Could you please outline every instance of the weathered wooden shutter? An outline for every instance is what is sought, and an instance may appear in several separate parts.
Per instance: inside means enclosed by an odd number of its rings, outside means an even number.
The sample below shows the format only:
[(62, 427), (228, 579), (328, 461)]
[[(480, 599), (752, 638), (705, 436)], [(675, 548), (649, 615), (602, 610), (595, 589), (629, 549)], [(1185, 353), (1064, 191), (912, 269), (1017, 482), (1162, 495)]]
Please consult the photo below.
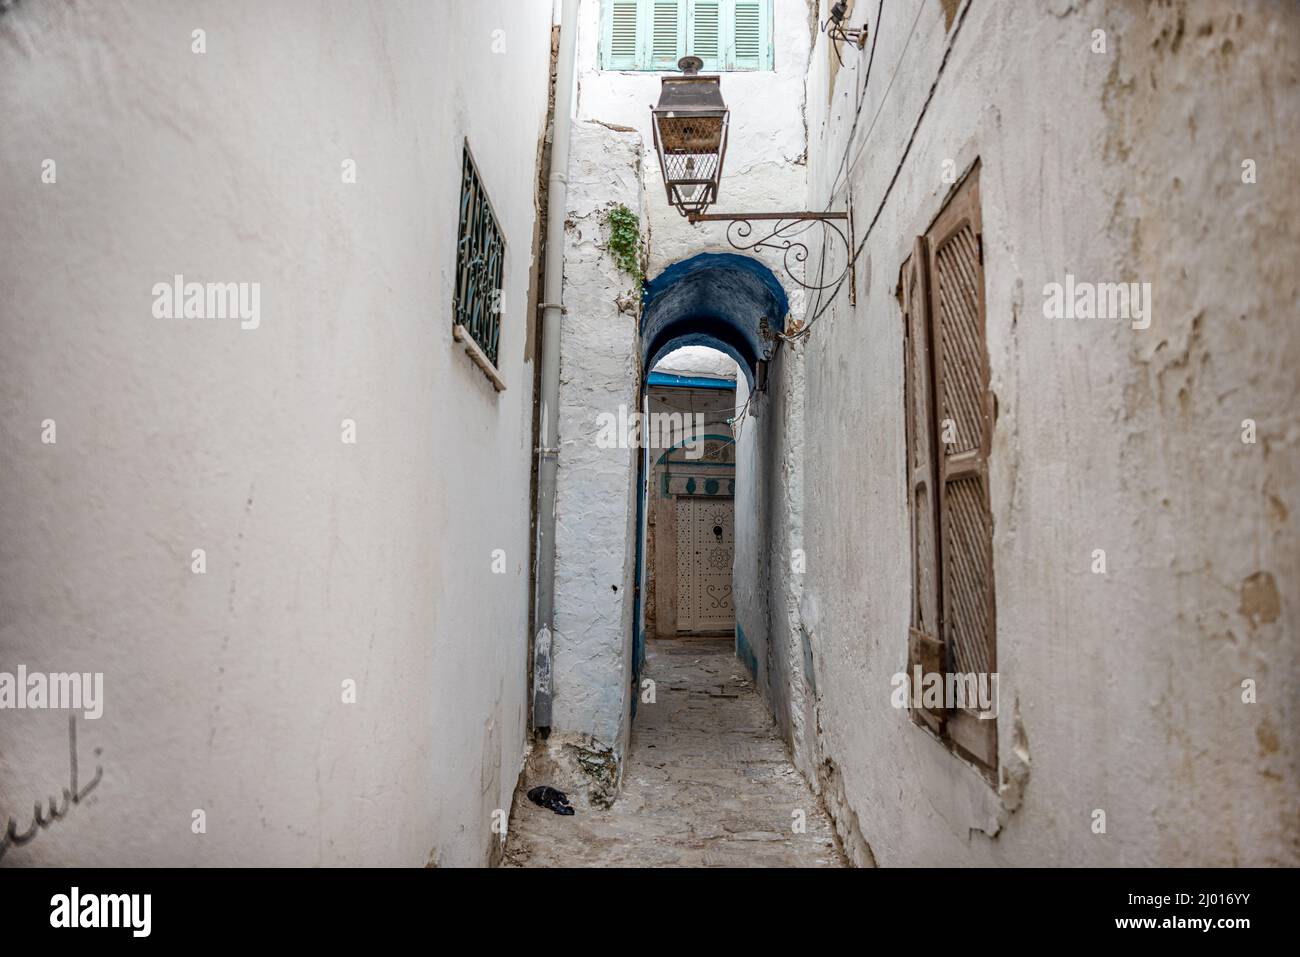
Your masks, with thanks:
[[(988, 481), (988, 463), (994, 418), (985, 335), (985, 310), (978, 166), (967, 177), (931, 227), (929, 235), (936, 416), (941, 574), (941, 618), (950, 669), (960, 674), (991, 674), (996, 672), (992, 528)], [(970, 710), (953, 714), (948, 734), (961, 746), (986, 765), (996, 764), (996, 733), (994, 720), (979, 721)]]
[(731, 43), (729, 55), (726, 59), (726, 68), (734, 70), (757, 70), (770, 68), (771, 29), (770, 18), (771, 7), (770, 0), (734, 0), (731, 9)]
[[(936, 525), (937, 500), (936, 496), (932, 366), (927, 249), (925, 238), (917, 237), (913, 253), (902, 268), (901, 285), (905, 338), (905, 400), (909, 509), (912, 547), (912, 607), (908, 646), (908, 676), (913, 695), (919, 695), (920, 689), (915, 684), (915, 670), (918, 666), (923, 674), (943, 674), (947, 669), (944, 643), (940, 623), (940, 570)], [(942, 708), (913, 710), (912, 715), (938, 733), (944, 730), (946, 711)]]
[(602, 21), (601, 68), (611, 70), (637, 70), (641, 46), (640, 11), (641, 4), (636, 0), (606, 0)]
[(708, 72), (716, 72), (723, 69), (722, 52), (722, 0), (691, 0), (688, 16), (688, 36), (687, 53), (699, 57), (704, 63), (703, 71)]
[(646, 68), (658, 71), (675, 71), (679, 60), (686, 54), (686, 31), (685, 26), (686, 0), (653, 0), (651, 5), (650, 54)]

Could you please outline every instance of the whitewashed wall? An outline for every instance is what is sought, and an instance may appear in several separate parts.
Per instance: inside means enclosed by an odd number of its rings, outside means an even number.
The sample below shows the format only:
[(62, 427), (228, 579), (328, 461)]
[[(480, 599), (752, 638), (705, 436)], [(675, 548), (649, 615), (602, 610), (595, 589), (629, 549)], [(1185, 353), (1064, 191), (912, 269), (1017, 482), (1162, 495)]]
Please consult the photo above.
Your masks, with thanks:
[(724, 379), (736, 379), (738, 375), (738, 366), (733, 358), (715, 349), (699, 346), (687, 346), (672, 351), (664, 356), (656, 365), (654, 371), (671, 374), (696, 375)]
[[(106, 704), (100, 720), (78, 722), (82, 785), (102, 766), (99, 786), (61, 821), (6, 857), (5, 864), (481, 864), (496, 845), (490, 812), (508, 806), (523, 754), (526, 713), (532, 366), (524, 360), (537, 150), (545, 119), (551, 4), (499, 0), (427, 4), (369, 2), (149, 3), (20, 3), (0, 16), (0, 220), (6, 225), (0, 291), (0, 669), (104, 671)], [(451, 337), (451, 316), (462, 142), (468, 137), (509, 244), (500, 365), (509, 389), (498, 395)], [(34, 803), (68, 781), (68, 727), (65, 713), (0, 711), (0, 824), (12, 813), (23, 831)], [(197, 281), (261, 282), (261, 326), (244, 331), (231, 321), (154, 319), (151, 286), (178, 273)], [(42, 420), (57, 420), (57, 445), (41, 444)], [(340, 442), (342, 419), (356, 420), (356, 445)], [(191, 574), (194, 548), (206, 549), (206, 575)], [(41, 183), (43, 159), (57, 161), (57, 183)], [(191, 53), (192, 30), (206, 30), (206, 54)], [(206, 835), (191, 833), (193, 810), (206, 811)], [(357, 682), (356, 704), (341, 702), (343, 680)], [(342, 183), (341, 163), (356, 160), (356, 184)], [(492, 574), (493, 549), (504, 550), (502, 574)]]
[[(794, 395), (760, 404), (753, 445), (740, 451), (760, 469), (756, 514), (781, 514), (779, 446), (802, 446), (804, 577), (772, 594), (769, 696), (786, 726), (817, 717), (822, 735), (792, 735), (801, 767), (817, 775), (855, 860), (885, 864), (1296, 864), (1300, 859), (1296, 740), (1299, 673), (1294, 585), (1300, 578), (1295, 516), (1300, 482), (1296, 250), (1299, 216), (1290, 174), (1300, 138), (1300, 16), (1290, 3), (1044, 4), (887, 3), (849, 177), (861, 240), (856, 309), (843, 300), (815, 326), (805, 351), (803, 416), (790, 418)], [(902, 326), (896, 290), (900, 265), (948, 195), (944, 161), (960, 173), (980, 158), (989, 351), (998, 410), (991, 465), (1001, 702), (998, 790), (889, 704), (890, 677), (905, 667), (910, 586), (903, 455)], [(854, 53), (827, 106), (828, 51), (820, 41), (808, 80), (811, 207), (825, 204), (844, 154), (866, 57)], [(1044, 319), (1042, 287), (1069, 272), (1096, 282), (1151, 281), (1155, 313), (1149, 330), (1117, 321)], [(797, 659), (806, 632), (816, 686), (778, 669)], [(766, 555), (738, 554), (738, 572), (786, 560), (776, 535)], [(794, 592), (801, 614), (789, 627), (779, 627)], [(1258, 442), (1242, 444), (1242, 420), (1258, 422)], [(1256, 681), (1258, 704), (1242, 703), (1242, 680)], [(1094, 549), (1106, 550), (1107, 574), (1091, 574)], [(1242, 183), (1244, 160), (1255, 160), (1257, 183)], [(1093, 833), (1094, 810), (1106, 811), (1106, 834)], [(1106, 52), (1093, 52), (1097, 29), (1106, 31)]]
[(640, 216), (643, 208), (641, 189), (642, 144), (636, 134), (615, 132), (599, 124), (579, 122), (573, 126), (566, 212), (564, 306), (561, 342), (559, 439), (560, 443), (557, 500), (555, 622), (553, 640), (553, 729), (559, 733), (552, 744), (577, 742), (621, 763), (627, 738), (630, 695), (636, 504), (630, 493), (637, 451), (626, 445), (601, 445), (600, 415), (607, 414), (624, 423), (638, 410), (635, 279), (620, 270), (608, 248), (607, 212), (618, 203)]

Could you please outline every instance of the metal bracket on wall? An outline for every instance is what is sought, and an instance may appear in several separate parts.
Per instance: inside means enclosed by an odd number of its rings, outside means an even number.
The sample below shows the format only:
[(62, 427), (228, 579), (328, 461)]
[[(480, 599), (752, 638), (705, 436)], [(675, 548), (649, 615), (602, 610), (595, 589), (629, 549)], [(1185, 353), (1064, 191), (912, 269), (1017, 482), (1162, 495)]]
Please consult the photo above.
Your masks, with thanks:
[[(851, 209), (846, 212), (718, 213), (690, 214), (687, 219), (693, 224), (708, 222), (728, 222), (726, 239), (733, 249), (743, 252), (774, 251), (781, 255), (783, 269), (792, 281), (812, 292), (832, 291), (848, 278), (850, 304), (856, 304), (856, 275), (853, 245), (853, 222)], [(823, 250), (833, 236), (846, 248), (845, 267), (825, 282), (809, 282), (800, 277), (798, 267), (807, 263), (809, 252), (807, 232), (818, 227), (822, 228)], [(756, 227), (755, 223), (773, 223), (770, 227)]]

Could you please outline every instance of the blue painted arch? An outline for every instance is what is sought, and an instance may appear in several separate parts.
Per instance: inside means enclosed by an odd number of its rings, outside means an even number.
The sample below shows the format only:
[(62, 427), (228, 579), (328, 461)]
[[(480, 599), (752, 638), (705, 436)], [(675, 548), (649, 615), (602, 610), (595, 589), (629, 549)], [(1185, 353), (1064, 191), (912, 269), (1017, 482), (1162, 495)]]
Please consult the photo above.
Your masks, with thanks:
[(704, 253), (674, 264), (644, 285), (641, 324), (643, 382), (656, 363), (668, 353), (683, 346), (700, 345), (715, 348), (736, 360), (752, 389), (757, 363), (770, 354), (772, 333), (784, 331), (789, 305), (785, 290), (767, 266), (754, 258), (729, 253)]

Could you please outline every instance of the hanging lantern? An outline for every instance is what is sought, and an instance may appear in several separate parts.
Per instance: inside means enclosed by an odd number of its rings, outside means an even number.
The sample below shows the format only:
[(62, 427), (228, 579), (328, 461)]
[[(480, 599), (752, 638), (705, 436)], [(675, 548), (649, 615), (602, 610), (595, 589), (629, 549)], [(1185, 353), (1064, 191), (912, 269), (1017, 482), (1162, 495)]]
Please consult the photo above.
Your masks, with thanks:
[(669, 202), (685, 216), (700, 215), (717, 200), (727, 142), (729, 111), (721, 95), (720, 76), (699, 76), (704, 61), (688, 55), (678, 62), (683, 75), (663, 77), (659, 104), (653, 111), (653, 134)]

